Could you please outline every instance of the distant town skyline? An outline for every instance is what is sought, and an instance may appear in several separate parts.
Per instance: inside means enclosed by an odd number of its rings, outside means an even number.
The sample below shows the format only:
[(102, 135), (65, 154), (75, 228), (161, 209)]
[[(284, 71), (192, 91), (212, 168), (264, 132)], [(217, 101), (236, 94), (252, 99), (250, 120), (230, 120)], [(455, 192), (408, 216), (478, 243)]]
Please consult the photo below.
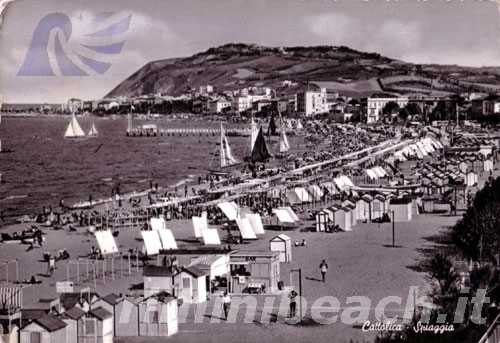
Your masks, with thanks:
[[(1, 59), (0, 70), (0, 92), (2, 102), (53, 103), (65, 102), (70, 98), (99, 99), (145, 64), (153, 60), (189, 56), (215, 46), (233, 42), (253, 43), (266, 46), (287, 46), (344, 45), (361, 51), (376, 52), (388, 57), (416, 63), (456, 64), (470, 66), (500, 66), (500, 14), (497, 2), (483, 1), (407, 0), (394, 1), (334, 0), (219, 0), (213, 1), (191, 0), (180, 2), (170, 0), (154, 1), (111, 0), (104, 3), (96, 0), (78, 1), (49, 0), (45, 1), (24, 0), (12, 2), (4, 15), (0, 38)], [(41, 19), (53, 12), (60, 12), (71, 18), (72, 29), (65, 52), (70, 56), (73, 45), (86, 38), (96, 27), (89, 25), (100, 13), (132, 14), (130, 29), (123, 34), (124, 45), (120, 53), (107, 57), (105, 61), (111, 65), (105, 73), (88, 76), (17, 76), (28, 50), (34, 32)], [(49, 42), (62, 33), (54, 31), (48, 36)], [(102, 38), (100, 43), (113, 43)]]

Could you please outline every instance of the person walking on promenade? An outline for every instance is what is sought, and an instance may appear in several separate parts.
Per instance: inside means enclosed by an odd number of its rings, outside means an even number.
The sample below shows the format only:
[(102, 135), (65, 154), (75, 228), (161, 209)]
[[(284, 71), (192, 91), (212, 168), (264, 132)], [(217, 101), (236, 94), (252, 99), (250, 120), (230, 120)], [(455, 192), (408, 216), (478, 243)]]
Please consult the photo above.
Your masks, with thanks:
[(320, 265), (319, 266), (320, 271), (322, 276), (322, 282), (326, 282), (325, 281), (326, 274), (328, 270), (328, 265), (324, 259), (323, 259)]
[(231, 298), (227, 291), (225, 291), (223, 297), (222, 296), (223, 303), (223, 307), (225, 319), (227, 321), (230, 308), (231, 302)]
[(289, 309), (289, 316), (290, 318), (294, 318), (296, 315), (296, 298), (298, 295), (298, 293), (294, 290), (292, 290), (289, 294), (288, 296), (290, 300)]
[(56, 268), (55, 264), (56, 262), (55, 258), (52, 254), (49, 256), (48, 263), (48, 273), (46, 273), (50, 276), (52, 276)]

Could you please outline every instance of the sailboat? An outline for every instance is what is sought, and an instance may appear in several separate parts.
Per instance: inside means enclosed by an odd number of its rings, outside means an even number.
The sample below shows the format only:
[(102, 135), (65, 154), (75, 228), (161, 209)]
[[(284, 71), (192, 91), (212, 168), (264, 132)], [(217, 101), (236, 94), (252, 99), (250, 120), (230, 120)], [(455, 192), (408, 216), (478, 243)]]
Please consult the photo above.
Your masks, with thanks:
[(232, 154), (232, 151), (226, 136), (224, 127), (222, 123), (221, 122), (221, 127), (220, 148), (220, 164), (221, 168), (225, 168), (234, 165), (239, 164), (239, 161), (236, 160)]
[(251, 137), (250, 152), (252, 151), (259, 131), (257, 124), (252, 116), (251, 123)]
[(284, 153), (289, 151), (290, 148), (288, 140), (286, 135), (286, 131), (282, 124), (281, 128), (279, 145), (279, 149), (280, 153)]
[(96, 128), (95, 124), (93, 121), (92, 126), (87, 135), (87, 136), (92, 137), (96, 137), (98, 136), (98, 132)]
[(64, 136), (64, 138), (69, 138), (73, 139), (77, 138), (81, 138), (85, 137), (85, 134), (76, 118), (75, 114), (73, 112), (72, 117), (72, 118), (66, 129)]
[(220, 169), (210, 169), (210, 172), (214, 174), (228, 174), (223, 169), (240, 164), (240, 162), (233, 156), (232, 151), (227, 138), (223, 124), (221, 122), (220, 133), (219, 155), (220, 159)]
[(253, 162), (265, 162), (270, 158), (272, 157), (267, 147), (262, 130), (262, 128), (260, 128), (254, 145), (250, 156), (250, 161)]

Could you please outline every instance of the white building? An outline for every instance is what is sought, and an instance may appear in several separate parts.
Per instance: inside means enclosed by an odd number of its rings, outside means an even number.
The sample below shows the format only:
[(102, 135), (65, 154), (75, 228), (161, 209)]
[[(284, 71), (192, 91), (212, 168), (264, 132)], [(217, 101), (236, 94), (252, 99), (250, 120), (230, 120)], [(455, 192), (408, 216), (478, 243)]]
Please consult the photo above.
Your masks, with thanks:
[(208, 95), (212, 93), (213, 93), (214, 89), (212, 85), (208, 85), (208, 84), (199, 87), (199, 93), (202, 95)]
[(252, 104), (255, 102), (266, 100), (270, 100), (272, 95), (268, 94), (260, 94), (258, 95), (242, 95), (236, 96), (233, 98), (232, 105), (232, 110), (239, 113), (243, 112), (252, 108)]
[(400, 108), (405, 107), (409, 101), (409, 97), (369, 97), (367, 100), (367, 123), (374, 123), (379, 121), (383, 109), (387, 103), (392, 102), (397, 103)]
[(322, 87), (320, 91), (308, 91), (301, 93), (297, 94), (297, 111), (307, 116), (313, 116), (324, 113), (328, 113), (327, 96), (326, 89)]
[(208, 105), (208, 111), (211, 113), (220, 113), (224, 110), (231, 107), (231, 102), (228, 101), (224, 99), (217, 99), (219, 100), (210, 101)]
[(252, 104), (251, 99), (248, 95), (246, 96), (237, 96), (233, 98), (232, 105), (232, 109), (236, 112), (240, 113), (245, 111), (251, 108)]

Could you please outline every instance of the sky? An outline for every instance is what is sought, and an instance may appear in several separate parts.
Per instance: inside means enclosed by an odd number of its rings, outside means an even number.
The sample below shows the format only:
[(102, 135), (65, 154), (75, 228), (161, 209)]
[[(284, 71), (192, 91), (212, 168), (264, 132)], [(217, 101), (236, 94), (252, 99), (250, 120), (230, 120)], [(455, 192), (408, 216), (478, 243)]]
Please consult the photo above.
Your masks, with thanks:
[[(233, 42), (253, 43), (268, 46), (345, 45), (355, 49), (378, 53), (393, 58), (418, 63), (458, 64), (472, 66), (500, 66), (500, 0), (225, 0), (38, 0), (12, 0), (3, 15), (0, 31), (0, 98), (3, 102), (42, 103), (62, 103), (73, 97), (84, 99), (99, 99), (149, 61), (191, 55), (215, 46)], [(83, 73), (80, 77), (64, 71), (58, 63), (61, 55), (76, 64)], [(45, 51), (53, 76), (41, 76), (33, 61), (39, 64)], [(105, 63), (108, 67), (96, 71), (85, 64), (85, 60), (100, 66)], [(119, 30), (117, 24), (126, 22), (130, 18), (126, 27)], [(40, 37), (47, 37), (47, 44), (43, 45)], [(62, 25), (62, 18), (67, 18), (66, 26)]]

